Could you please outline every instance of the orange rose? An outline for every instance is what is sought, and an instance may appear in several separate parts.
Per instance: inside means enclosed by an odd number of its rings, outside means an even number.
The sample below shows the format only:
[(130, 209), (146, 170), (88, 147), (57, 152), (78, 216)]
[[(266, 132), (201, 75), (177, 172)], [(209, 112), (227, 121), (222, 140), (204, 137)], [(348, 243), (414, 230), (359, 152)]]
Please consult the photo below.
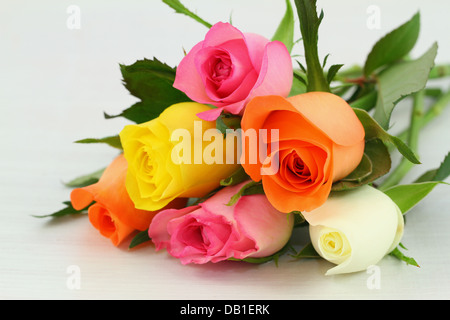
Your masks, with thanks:
[[(127, 170), (127, 163), (123, 155), (118, 155), (106, 169), (97, 183), (81, 188), (74, 189), (71, 193), (71, 199), (72, 205), (76, 210), (80, 210), (86, 207), (94, 201), (96, 202), (88, 208), (88, 213), (89, 219), (92, 225), (104, 236), (110, 239), (116, 247), (133, 232), (137, 230), (142, 231), (148, 229), (151, 221), (157, 212), (153, 212), (135, 209), (134, 204), (129, 197), (125, 187), (125, 182)], [(176, 199), (165, 208), (182, 208), (186, 203), (186, 199)]]
[[(254, 181), (262, 181), (264, 190), (269, 200), (275, 208), (282, 212), (301, 211), (310, 211), (322, 205), (326, 200), (330, 192), (332, 183), (345, 177), (355, 169), (362, 159), (365, 143), (365, 135), (364, 128), (352, 109), (345, 100), (333, 94), (324, 92), (311, 92), (287, 98), (279, 96), (263, 96), (254, 98), (247, 106), (242, 121), (242, 128), (245, 134), (243, 139), (249, 139), (247, 133), (250, 128), (259, 132), (267, 130), (267, 138), (258, 134), (258, 140), (261, 144), (257, 151), (248, 140), (243, 140), (243, 155), (241, 161), (245, 170)], [(269, 173), (262, 171), (270, 163), (277, 163), (275, 172)], [(254, 157), (255, 153), (261, 154), (261, 147), (266, 147), (267, 151), (262, 156)], [(271, 129), (278, 129), (278, 136), (271, 137)], [(276, 149), (270, 150), (273, 143), (279, 143)]]

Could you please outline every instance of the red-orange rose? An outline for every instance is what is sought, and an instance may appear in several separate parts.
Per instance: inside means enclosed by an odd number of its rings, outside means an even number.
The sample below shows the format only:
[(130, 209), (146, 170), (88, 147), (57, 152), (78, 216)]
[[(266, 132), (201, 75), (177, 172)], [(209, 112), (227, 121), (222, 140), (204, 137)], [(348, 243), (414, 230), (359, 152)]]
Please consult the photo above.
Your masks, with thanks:
[[(244, 132), (252, 128), (258, 132), (262, 129), (267, 130), (267, 139), (259, 137), (268, 150), (266, 158), (251, 162), (251, 153), (256, 151), (249, 148), (249, 143), (244, 143), (244, 152), (241, 161), (245, 170), (255, 182), (262, 180), (264, 190), (269, 200), (275, 208), (282, 212), (301, 211), (310, 211), (322, 205), (326, 200), (330, 192), (332, 183), (343, 178), (353, 171), (360, 162), (364, 152), (365, 138), (364, 128), (352, 109), (344, 99), (331, 93), (321, 92), (311, 92), (287, 98), (279, 96), (263, 96), (254, 98), (247, 106), (242, 121), (242, 128)], [(262, 174), (262, 168), (268, 163), (279, 163), (276, 172), (271, 174)], [(271, 129), (278, 129), (277, 141), (273, 141), (270, 134)], [(271, 150), (270, 145), (275, 142), (279, 144), (277, 150)]]
[[(133, 232), (137, 230), (142, 231), (148, 229), (151, 221), (157, 212), (153, 212), (136, 209), (125, 188), (125, 182), (127, 170), (127, 163), (123, 155), (118, 155), (105, 170), (103, 174), (97, 183), (81, 188), (74, 189), (71, 193), (71, 199), (72, 205), (76, 210), (80, 210), (95, 202), (89, 207), (88, 212), (89, 219), (92, 225), (104, 236), (110, 239), (116, 247)], [(182, 208), (186, 203), (186, 199), (175, 199), (164, 208)]]

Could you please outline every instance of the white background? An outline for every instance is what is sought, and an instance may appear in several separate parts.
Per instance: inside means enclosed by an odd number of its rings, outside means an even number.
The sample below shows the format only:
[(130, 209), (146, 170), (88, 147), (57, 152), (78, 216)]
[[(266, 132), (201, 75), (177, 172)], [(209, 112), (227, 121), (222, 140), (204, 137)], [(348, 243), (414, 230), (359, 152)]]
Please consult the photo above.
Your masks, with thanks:
[[(31, 217), (56, 212), (68, 198), (70, 190), (64, 187), (62, 182), (103, 167), (118, 153), (104, 145), (79, 145), (71, 142), (88, 137), (101, 137), (117, 134), (127, 122), (123, 119), (103, 120), (103, 111), (115, 115), (136, 101), (122, 86), (118, 63), (130, 64), (139, 59), (156, 57), (172, 66), (177, 65), (186, 50), (202, 39), (207, 29), (188, 17), (175, 14), (171, 8), (156, 0), (34, 1), (0, 0), (0, 11), (0, 298), (8, 299), (450, 299), (450, 204), (448, 186), (440, 185), (421, 203), (408, 214), (403, 242), (409, 249), (407, 253), (418, 261), (420, 268), (409, 266), (389, 256), (379, 263), (381, 287), (372, 289), (366, 285), (371, 274), (363, 272), (347, 275), (325, 277), (324, 272), (332, 265), (322, 260), (294, 261), (288, 257), (282, 259), (278, 267), (274, 264), (254, 265), (230, 262), (197, 266), (183, 266), (164, 251), (155, 252), (152, 245), (129, 251), (126, 245), (116, 248), (90, 225), (86, 217), (44, 220)], [(439, 44), (438, 63), (450, 63), (449, 22), (450, 2), (441, 0), (427, 1), (344, 1), (318, 0), (318, 7), (324, 9), (325, 15), (320, 31), (319, 49), (321, 56), (331, 52), (329, 63), (362, 64), (375, 41), (420, 10), (422, 26), (420, 37), (411, 55), (419, 56), (436, 40)], [(228, 21), (231, 14), (234, 25), (243, 31), (259, 33), (271, 38), (285, 10), (284, 1), (266, 0), (184, 0), (185, 5), (209, 22)], [(443, 115), (424, 130), (421, 136), (419, 153), (423, 164), (415, 168), (407, 178), (411, 180), (430, 168), (437, 167), (450, 148), (450, 107)], [(81, 29), (71, 30), (66, 26), (69, 5), (77, 5), (81, 11)], [(371, 4), (380, 8), (380, 29), (367, 28), (368, 8)], [(394, 115), (394, 131), (407, 121), (405, 114), (409, 105), (404, 101)], [(80, 269), (80, 289), (72, 289), (67, 284), (71, 265)], [(308, 242), (307, 230), (299, 230), (295, 236), (298, 246)], [(296, 46), (294, 52), (301, 55), (301, 46)]]

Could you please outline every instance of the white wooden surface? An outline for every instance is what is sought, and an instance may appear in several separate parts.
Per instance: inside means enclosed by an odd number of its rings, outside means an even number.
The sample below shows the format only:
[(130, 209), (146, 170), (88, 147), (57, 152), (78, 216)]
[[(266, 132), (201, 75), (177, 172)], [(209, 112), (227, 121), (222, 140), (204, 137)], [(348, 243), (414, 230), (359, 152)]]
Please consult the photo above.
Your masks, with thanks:
[[(103, 120), (103, 111), (114, 115), (135, 102), (122, 85), (118, 63), (130, 64), (138, 59), (155, 57), (173, 66), (181, 59), (183, 53), (203, 38), (206, 28), (187, 17), (175, 14), (172, 9), (156, 0), (142, 1), (50, 1), (1, 0), (0, 8), (0, 299), (353, 299), (450, 299), (450, 213), (449, 186), (440, 185), (419, 205), (408, 214), (403, 242), (409, 249), (407, 253), (418, 261), (422, 268), (408, 266), (389, 256), (380, 263), (380, 288), (372, 288), (366, 284), (371, 274), (363, 272), (349, 275), (326, 277), (322, 274), (331, 266), (327, 262), (316, 260), (294, 261), (286, 257), (278, 264), (251, 265), (230, 262), (197, 266), (183, 266), (164, 252), (154, 252), (152, 245), (130, 252), (126, 246), (115, 248), (90, 225), (86, 217), (43, 220), (30, 216), (50, 213), (60, 209), (70, 193), (61, 182), (98, 169), (108, 163), (117, 152), (106, 146), (72, 144), (77, 139), (116, 134), (127, 122), (121, 119)], [(433, 41), (438, 41), (440, 46), (437, 62), (450, 62), (448, 13), (450, 9), (449, 1), (319, 1), (318, 6), (325, 11), (319, 46), (322, 56), (331, 53), (328, 63), (361, 64), (374, 42), (387, 32), (407, 20), (420, 8), (422, 15), (422, 29), (420, 38), (413, 54), (418, 55), (425, 51)], [(245, 31), (255, 32), (271, 37), (284, 11), (284, 1), (264, 0), (228, 1), (184, 0), (187, 6), (212, 23), (221, 20), (227, 21), (231, 13), (234, 25)], [(426, 129), (420, 139), (420, 154), (423, 164), (412, 171), (409, 180), (438, 165), (450, 148), (450, 107), (441, 117)], [(78, 5), (81, 15), (81, 29), (69, 30), (65, 24), (69, 16), (66, 10), (71, 5)], [(380, 29), (368, 29), (367, 24), (369, 5), (376, 5), (380, 10)], [(299, 247), (308, 241), (307, 230), (300, 230), (294, 236)], [(406, 121), (400, 107), (394, 116), (397, 128)], [(79, 288), (70, 283), (73, 270), (79, 271)]]

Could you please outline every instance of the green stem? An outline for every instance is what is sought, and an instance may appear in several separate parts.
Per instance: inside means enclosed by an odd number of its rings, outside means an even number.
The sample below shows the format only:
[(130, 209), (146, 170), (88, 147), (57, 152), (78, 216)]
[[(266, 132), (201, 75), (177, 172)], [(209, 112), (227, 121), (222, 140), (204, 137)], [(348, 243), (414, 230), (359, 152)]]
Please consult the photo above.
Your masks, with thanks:
[[(446, 107), (450, 105), (450, 91), (448, 91), (437, 99), (433, 104), (425, 113), (419, 124), (421, 130), (424, 127), (434, 119), (438, 117), (443, 111)], [(408, 129), (404, 130), (404, 131), (397, 135), (400, 139), (404, 141), (407, 139), (408, 135)]]
[(446, 64), (447, 65), (438, 65), (432, 68), (429, 75), (429, 79), (436, 79), (445, 77), (450, 76), (450, 65)]
[(316, 91), (321, 91), (330, 92), (329, 84), (324, 74), (321, 62), (320, 63), (318, 52), (318, 29), (323, 17), (323, 12), (318, 17), (316, 6), (316, 0), (295, 0), (295, 3), (300, 23), (300, 27), (303, 41), (305, 58), (307, 70), (307, 92)]
[(309, 92), (314, 91), (321, 91), (330, 92), (330, 88), (328, 83), (325, 78), (321, 64), (319, 60), (318, 55), (317, 48), (310, 45), (308, 51), (305, 45), (305, 56), (307, 67), (307, 75), (308, 83), (307, 88)]
[[(408, 138), (407, 143), (410, 148), (413, 152), (417, 153), (418, 147), (419, 134), (422, 120), (424, 116), (424, 103), (425, 91), (421, 90), (414, 95), (413, 107), (411, 114), (410, 126), (408, 130)], [(415, 165), (405, 158), (402, 158), (399, 164), (386, 179), (381, 183), (379, 187), (381, 190), (385, 190), (388, 188), (398, 184), (411, 169)]]

